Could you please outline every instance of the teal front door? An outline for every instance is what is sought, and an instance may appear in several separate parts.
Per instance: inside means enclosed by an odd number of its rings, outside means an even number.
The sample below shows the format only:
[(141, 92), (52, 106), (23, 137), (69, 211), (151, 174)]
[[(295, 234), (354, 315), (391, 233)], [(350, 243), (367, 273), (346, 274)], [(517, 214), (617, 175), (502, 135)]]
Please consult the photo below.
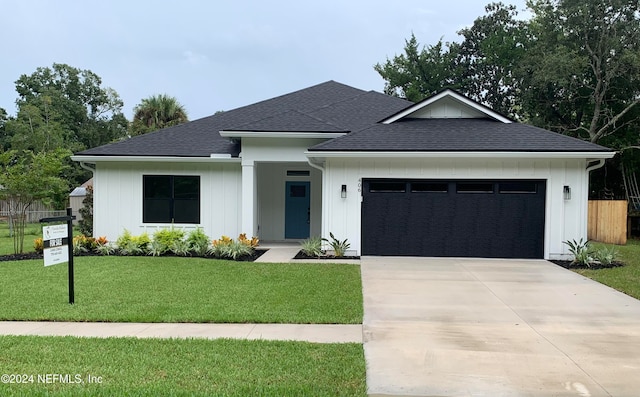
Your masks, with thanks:
[(309, 237), (310, 231), (310, 182), (299, 182), (287, 181), (285, 186), (286, 190), (285, 195), (285, 239), (305, 239)]

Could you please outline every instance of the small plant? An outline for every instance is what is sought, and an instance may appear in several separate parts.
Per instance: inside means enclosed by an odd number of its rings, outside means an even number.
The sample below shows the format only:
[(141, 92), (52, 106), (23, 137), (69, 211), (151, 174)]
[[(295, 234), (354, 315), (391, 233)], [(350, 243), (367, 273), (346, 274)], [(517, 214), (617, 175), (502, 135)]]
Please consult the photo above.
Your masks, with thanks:
[(157, 240), (153, 240), (149, 245), (149, 248), (147, 254), (153, 256), (159, 256), (164, 254), (169, 249), (164, 244)]
[(179, 256), (187, 256), (190, 254), (191, 250), (190, 244), (187, 241), (183, 240), (174, 240), (170, 247), (170, 251), (176, 255)]
[(188, 245), (190, 251), (192, 251), (195, 255), (200, 256), (205, 256), (210, 248), (209, 238), (200, 227), (199, 227), (194, 230), (190, 232), (188, 236), (186, 241)]
[(227, 236), (223, 236), (217, 240), (213, 240), (209, 253), (216, 258), (220, 258), (236, 260), (244, 256), (252, 255), (255, 250), (253, 246), (258, 244), (258, 239), (254, 237), (251, 240), (247, 239), (245, 234), (241, 234), (237, 240), (234, 240)]
[(574, 240), (562, 242), (569, 247), (569, 251), (574, 257), (572, 263), (578, 265), (590, 267), (593, 260), (591, 253), (591, 248), (588, 240), (584, 241), (583, 241), (582, 237), (579, 241)]
[(100, 255), (108, 256), (112, 254), (116, 251), (115, 247), (110, 243), (107, 242), (103, 244), (98, 244), (98, 246), (93, 250)]
[(614, 246), (608, 247), (605, 246), (600, 248), (593, 251), (592, 254), (594, 259), (598, 261), (604, 266), (610, 266), (616, 261), (618, 257), (618, 251)]
[(116, 243), (117, 247), (120, 248), (124, 247), (130, 243), (133, 237), (131, 233), (127, 230), (129, 229), (124, 229), (123, 233), (117, 238)]
[(124, 246), (118, 246), (119, 251), (121, 255), (128, 256), (140, 255), (146, 252), (146, 251), (141, 248), (136, 241), (130, 240), (126, 242)]
[(244, 256), (247, 256), (252, 254), (254, 250), (251, 246), (247, 244), (240, 241), (232, 241), (231, 243), (223, 246), (222, 251), (223, 258), (227, 258), (229, 259), (236, 260)]
[(34, 240), (34, 248), (36, 253), (41, 254), (43, 253), (44, 247), (44, 242), (42, 238), (38, 238)]
[(315, 257), (319, 257), (323, 254), (322, 247), (322, 239), (318, 236), (314, 236), (316, 237), (311, 237), (302, 241), (301, 244), (301, 250), (305, 255)]
[(350, 243), (347, 242), (348, 239), (341, 241), (336, 238), (331, 231), (330, 236), (331, 240), (324, 238), (321, 240), (328, 242), (332, 248), (334, 252), (335, 257), (343, 257), (348, 249), (350, 248)]
[(72, 242), (73, 248), (73, 254), (75, 255), (79, 255), (79, 254), (88, 252), (86, 239), (88, 239), (86, 237), (82, 235), (77, 235), (79, 236), (74, 237)]
[(167, 228), (161, 229), (157, 231), (153, 234), (153, 240), (156, 241), (164, 246), (166, 251), (170, 250), (170, 248), (175, 241), (182, 241), (186, 235), (182, 229), (175, 229), (172, 225), (171, 228)]
[(238, 240), (240, 242), (254, 248), (258, 246), (259, 242), (259, 239), (255, 236), (250, 239), (246, 238), (246, 233), (243, 233), (239, 235)]

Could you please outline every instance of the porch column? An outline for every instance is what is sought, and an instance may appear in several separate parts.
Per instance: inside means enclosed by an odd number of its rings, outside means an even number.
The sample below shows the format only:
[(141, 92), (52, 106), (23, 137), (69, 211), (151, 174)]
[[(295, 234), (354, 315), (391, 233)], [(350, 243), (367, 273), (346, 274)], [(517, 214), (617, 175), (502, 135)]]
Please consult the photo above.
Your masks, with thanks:
[(256, 194), (255, 173), (254, 160), (242, 160), (242, 180), (241, 219), (241, 228), (240, 233), (246, 233), (248, 237), (254, 236), (256, 235), (255, 224), (255, 200)]

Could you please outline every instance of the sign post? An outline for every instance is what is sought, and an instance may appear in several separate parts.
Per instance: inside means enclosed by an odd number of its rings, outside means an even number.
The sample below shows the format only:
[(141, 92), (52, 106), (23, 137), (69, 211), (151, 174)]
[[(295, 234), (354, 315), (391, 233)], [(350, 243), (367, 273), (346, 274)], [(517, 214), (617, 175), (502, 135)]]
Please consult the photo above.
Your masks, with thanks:
[(67, 208), (67, 216), (41, 218), (40, 223), (57, 222), (66, 221), (66, 224), (60, 224), (43, 227), (44, 261), (44, 266), (49, 266), (61, 263), (68, 262), (69, 296), (69, 304), (74, 304), (74, 280), (73, 257), (73, 221), (76, 217), (72, 215), (72, 208)]

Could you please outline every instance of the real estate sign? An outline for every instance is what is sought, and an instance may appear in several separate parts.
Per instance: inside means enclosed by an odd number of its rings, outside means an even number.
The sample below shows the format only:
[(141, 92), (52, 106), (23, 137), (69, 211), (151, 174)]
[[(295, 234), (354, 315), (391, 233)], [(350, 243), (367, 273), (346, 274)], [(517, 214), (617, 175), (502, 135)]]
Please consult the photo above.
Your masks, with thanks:
[(71, 244), (68, 240), (68, 224), (60, 224), (58, 225), (44, 226), (43, 229), (44, 257), (44, 266), (49, 266), (67, 262), (69, 261), (69, 253), (68, 244)]

